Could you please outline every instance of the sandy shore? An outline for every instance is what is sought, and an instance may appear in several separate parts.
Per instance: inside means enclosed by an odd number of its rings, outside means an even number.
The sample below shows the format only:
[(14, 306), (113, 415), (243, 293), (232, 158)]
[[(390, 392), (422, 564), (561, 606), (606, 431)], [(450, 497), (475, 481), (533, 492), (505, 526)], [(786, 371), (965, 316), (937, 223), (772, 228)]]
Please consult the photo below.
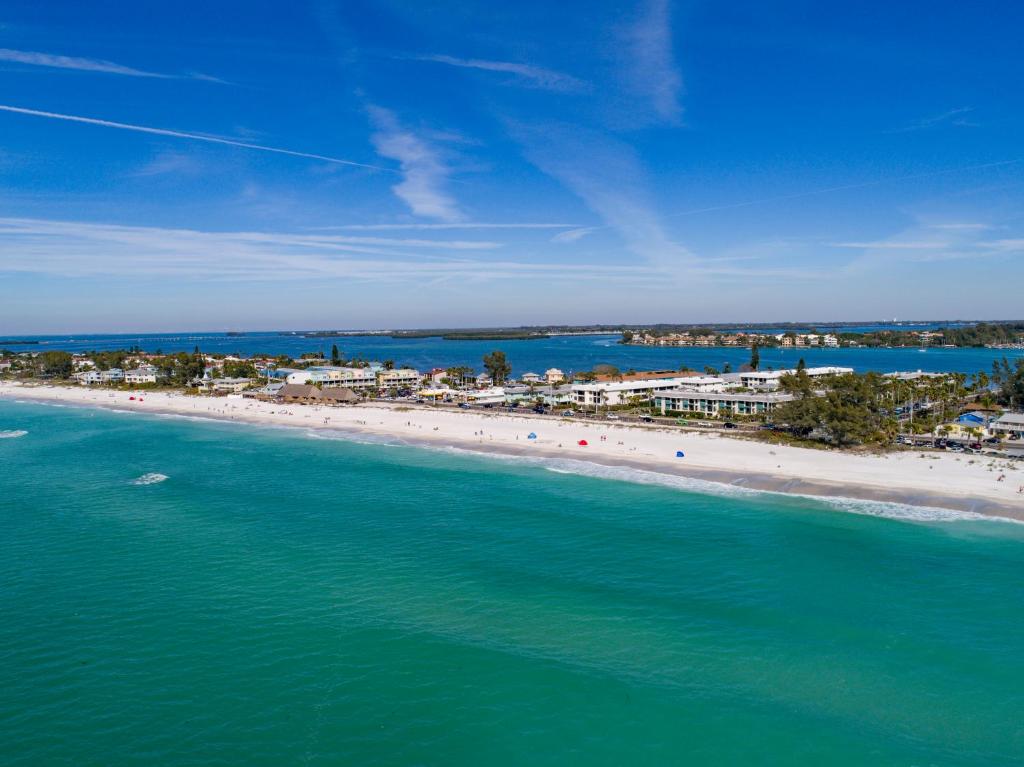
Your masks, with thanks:
[(415, 407), (363, 405), (352, 407), (277, 405), (248, 399), (199, 397), (167, 392), (128, 392), (69, 387), (27, 386), (0, 381), (0, 399), (37, 400), (155, 414), (170, 414), (311, 429), (342, 429), (398, 439), (408, 443), (452, 447), (505, 454), (574, 459), (779, 492), (884, 501), (1010, 517), (1024, 521), (1024, 465), (990, 457), (908, 451), (884, 455), (864, 455), (772, 445), (714, 434), (618, 425), (613, 422), (582, 423), (501, 413), (468, 412)]

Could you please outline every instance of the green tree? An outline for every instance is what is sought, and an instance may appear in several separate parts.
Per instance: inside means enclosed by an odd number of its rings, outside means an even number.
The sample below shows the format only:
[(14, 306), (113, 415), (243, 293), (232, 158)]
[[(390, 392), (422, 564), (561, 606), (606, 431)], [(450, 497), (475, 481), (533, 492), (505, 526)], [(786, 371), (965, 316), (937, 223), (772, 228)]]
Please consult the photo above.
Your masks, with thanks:
[(62, 351), (47, 351), (41, 353), (38, 357), (38, 361), (40, 368), (40, 372), (45, 375), (65, 379), (70, 377), (73, 371), (73, 359), (70, 353)]
[(223, 367), (223, 373), (225, 377), (242, 378), (254, 378), (258, 377), (258, 372), (252, 362), (248, 361), (226, 361)]
[(511, 366), (507, 361), (505, 353), (500, 350), (495, 350), (483, 357), (483, 365), (495, 384), (498, 385), (502, 384), (511, 372)]
[(806, 364), (805, 360), (802, 356), (798, 361), (796, 369), (798, 371), (802, 371), (806, 370)]
[(446, 369), (446, 379), (449, 385), (453, 385), (457, 387), (462, 385), (465, 377), (472, 374), (473, 372), (472, 368), (465, 366), (457, 366)]
[(337, 344), (333, 344), (331, 351), (331, 361), (333, 366), (339, 366), (341, 362), (341, 357), (339, 349)]
[(751, 346), (750, 369), (757, 372), (760, 362), (759, 343), (755, 341)]
[(996, 398), (999, 403), (1013, 409), (1024, 407), (1024, 358), (1019, 358), (1012, 367), (1005, 357), (1000, 361), (993, 362), (991, 381), (997, 388)]

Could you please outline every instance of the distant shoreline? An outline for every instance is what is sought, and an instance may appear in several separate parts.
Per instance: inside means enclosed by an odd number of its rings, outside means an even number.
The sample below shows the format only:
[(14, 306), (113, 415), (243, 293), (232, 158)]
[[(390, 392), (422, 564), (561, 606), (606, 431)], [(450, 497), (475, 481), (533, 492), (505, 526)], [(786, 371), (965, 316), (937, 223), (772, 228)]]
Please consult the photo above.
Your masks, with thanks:
[[(955, 456), (908, 452), (885, 456), (863, 455), (773, 445), (705, 434), (681, 433), (607, 423), (586, 423), (533, 419), (519, 415), (468, 413), (457, 411), (375, 405), (335, 408), (322, 406), (278, 405), (251, 400), (189, 396), (164, 392), (129, 392), (42, 386), (30, 387), (0, 383), (0, 400), (21, 399), (167, 416), (197, 417), (229, 422), (370, 434), (412, 446), (453, 448), (501, 456), (582, 461), (599, 466), (627, 468), (753, 490), (830, 499), (845, 498), (974, 513), (1024, 521), (1024, 496), (1015, 492), (1024, 482), (1024, 466), (993, 459), (968, 460)], [(685, 458), (673, 459), (677, 449), (685, 452)], [(1003, 483), (995, 480), (1000, 473), (1007, 475)], [(539, 435), (537, 440), (528, 440), (530, 432)]]

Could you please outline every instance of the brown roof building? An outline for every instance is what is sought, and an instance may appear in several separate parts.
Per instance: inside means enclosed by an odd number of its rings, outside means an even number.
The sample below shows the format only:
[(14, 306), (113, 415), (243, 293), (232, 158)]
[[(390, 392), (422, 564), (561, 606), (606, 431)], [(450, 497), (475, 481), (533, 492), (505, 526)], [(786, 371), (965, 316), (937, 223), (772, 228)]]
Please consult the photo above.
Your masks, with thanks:
[(316, 386), (304, 384), (285, 384), (277, 393), (277, 398), (284, 402), (321, 402), (323, 396), (321, 392)]
[(359, 401), (360, 397), (351, 389), (346, 387), (325, 387), (322, 391), (322, 401), (327, 404), (353, 404)]

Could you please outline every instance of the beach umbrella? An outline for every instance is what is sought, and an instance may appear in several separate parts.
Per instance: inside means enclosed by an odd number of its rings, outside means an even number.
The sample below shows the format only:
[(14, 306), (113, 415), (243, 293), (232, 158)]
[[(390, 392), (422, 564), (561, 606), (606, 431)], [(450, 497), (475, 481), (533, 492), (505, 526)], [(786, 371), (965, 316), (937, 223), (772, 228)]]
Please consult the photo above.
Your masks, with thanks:
[(588, 444), (587, 440), (579, 440), (578, 445), (581, 446), (587, 446)]
[(680, 451), (676, 451), (676, 456), (677, 458), (681, 458), (685, 457), (683, 451), (679, 450)]
[(533, 440), (537, 439), (537, 434), (532, 432), (528, 435), (527, 439)]

